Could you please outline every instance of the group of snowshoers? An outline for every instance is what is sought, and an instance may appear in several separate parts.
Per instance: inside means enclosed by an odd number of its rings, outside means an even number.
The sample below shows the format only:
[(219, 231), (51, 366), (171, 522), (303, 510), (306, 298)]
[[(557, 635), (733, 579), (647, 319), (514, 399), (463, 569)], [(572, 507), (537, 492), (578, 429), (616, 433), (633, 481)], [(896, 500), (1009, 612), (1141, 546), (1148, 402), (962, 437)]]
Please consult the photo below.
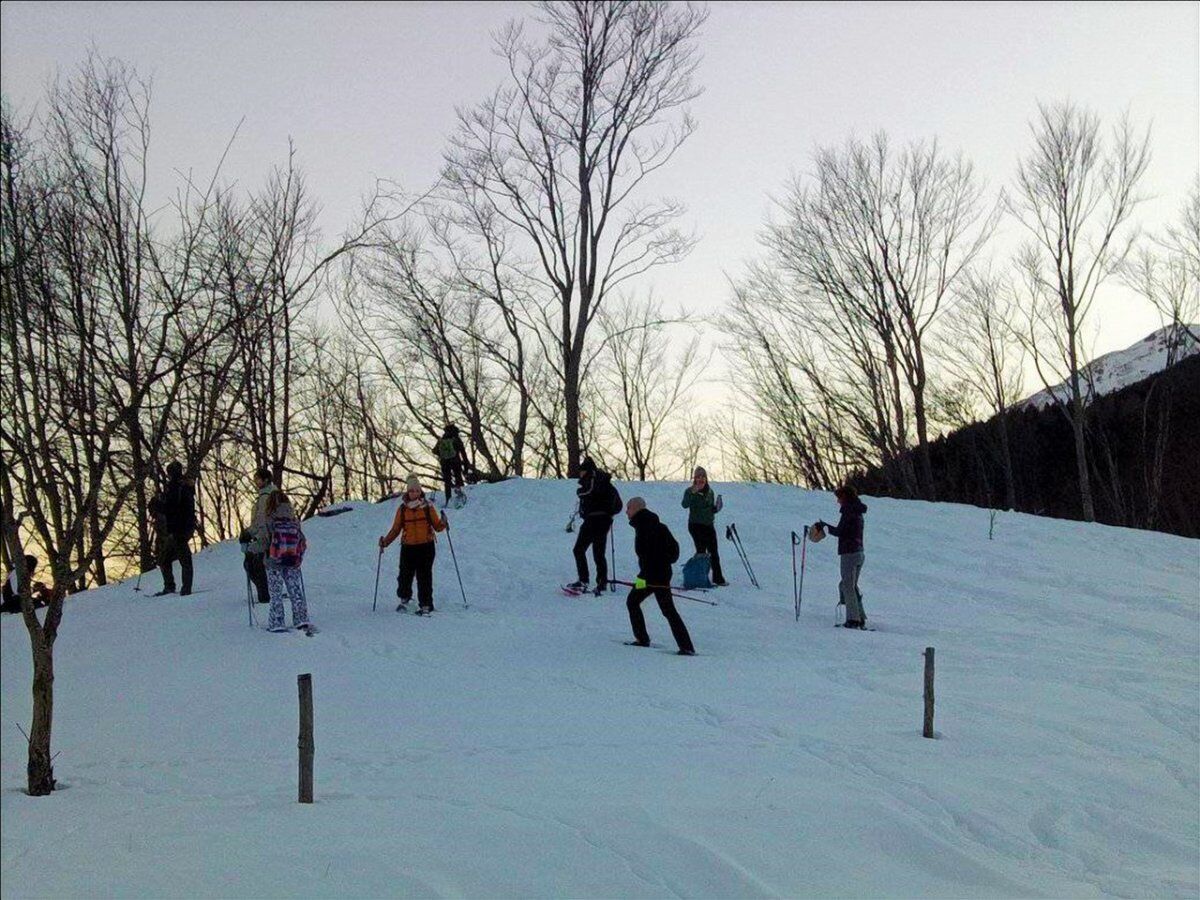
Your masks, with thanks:
[[(577, 518), (581, 522), (573, 550), (577, 580), (563, 587), (573, 597), (592, 592), (600, 596), (610, 585), (607, 551), (614, 519), (623, 509), (634, 532), (638, 572), (626, 601), (635, 647), (651, 645), (641, 603), (653, 595), (671, 629), (680, 655), (695, 655), (694, 645), (675, 604), (671, 581), (681, 548), (667, 525), (637, 496), (624, 504), (610, 474), (598, 468), (590, 455), (581, 462), (577, 492), (578, 507), (566, 530), (571, 531)], [(301, 568), (306, 542), (296, 510), (264, 466), (253, 473), (256, 492), (250, 524), (239, 537), (249, 593), (252, 586), (260, 604), (269, 604), (268, 631), (286, 632), (284, 597), (290, 601), (293, 627), (311, 634), (315, 631), (308, 613)], [(398, 612), (408, 610), (416, 586), (418, 616), (433, 613), (433, 574), (437, 534), (447, 530), (448, 522), (413, 474), (400, 497), (390, 530), (377, 540), (380, 554), (397, 539), (402, 543), (397, 581)], [(177, 592), (172, 565), (178, 560), (181, 571), (180, 596), (192, 593), (193, 571), (189, 542), (196, 529), (195, 488), (178, 461), (170, 463), (164, 487), (149, 504), (159, 535), (159, 565), (164, 583), (156, 598)], [(860, 629), (867, 627), (858, 582), (865, 558), (863, 540), (865, 507), (852, 487), (845, 486), (834, 492), (841, 510), (837, 526), (818, 520), (808, 531), (818, 541), (827, 533), (837, 537), (841, 571), (839, 597), (846, 610), (845, 628)], [(680, 504), (688, 513), (687, 527), (696, 551), (692, 562), (702, 562), (704, 579), (717, 587), (728, 585), (721, 567), (715, 519), (724, 504), (709, 482), (706, 469), (697, 466)], [(464, 482), (470, 467), (458, 429), (448, 424), (434, 447), (444, 485), (444, 508), (452, 499), (465, 503)], [(3, 583), (4, 610), (19, 611), (15, 571)], [(587, 556), (590, 551), (596, 570), (596, 584), (592, 589)], [(36, 569), (36, 558), (26, 557), (27, 572)]]

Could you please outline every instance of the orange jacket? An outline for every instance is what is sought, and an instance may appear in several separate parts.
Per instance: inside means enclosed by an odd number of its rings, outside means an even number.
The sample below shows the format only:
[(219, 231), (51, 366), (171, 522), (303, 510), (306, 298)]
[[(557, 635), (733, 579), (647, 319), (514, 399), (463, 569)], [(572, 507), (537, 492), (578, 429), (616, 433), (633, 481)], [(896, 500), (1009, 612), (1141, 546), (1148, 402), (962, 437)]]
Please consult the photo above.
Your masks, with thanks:
[(445, 531), (446, 524), (432, 503), (423, 499), (422, 505), (412, 508), (403, 499), (397, 509), (391, 529), (384, 539), (384, 547), (389, 545), (402, 533), (401, 541), (403, 545), (414, 545), (430, 543), (435, 540), (435, 532)]

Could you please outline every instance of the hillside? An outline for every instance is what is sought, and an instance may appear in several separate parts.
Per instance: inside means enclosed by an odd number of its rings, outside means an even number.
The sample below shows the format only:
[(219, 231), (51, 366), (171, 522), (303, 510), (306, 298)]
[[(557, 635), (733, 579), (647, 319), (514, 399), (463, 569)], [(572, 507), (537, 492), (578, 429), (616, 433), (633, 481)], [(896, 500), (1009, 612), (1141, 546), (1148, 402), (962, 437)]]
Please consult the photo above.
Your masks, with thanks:
[[(390, 502), (307, 523), (310, 549), (304, 575), (318, 636), (274, 635), (249, 627), (238, 547), (223, 544), (197, 556), (197, 596), (154, 600), (123, 583), (69, 599), (57, 650), (56, 771), (63, 789), (45, 800), (25, 797), (22, 723), (29, 721), (29, 643), (19, 616), (0, 620), (0, 816), (0, 880), (4, 896), (914, 896), (1049, 895), (1196, 896), (1200, 829), (1200, 542), (1158, 534), (1004, 513), (990, 542), (987, 513), (971, 507), (868, 498), (865, 606), (876, 633), (833, 629), (836, 563), (833, 541), (809, 547), (802, 619), (793, 621), (789, 530), (836, 513), (831, 496), (775, 486), (725, 485), (722, 524), (736, 520), (763, 588), (755, 591), (723, 540), (731, 586), (712, 595), (720, 606), (679, 603), (700, 655), (678, 658), (658, 609), (646, 608), (655, 650), (622, 647), (630, 627), (620, 597), (566, 599), (555, 586), (570, 576), (570, 483), (515, 481), (475, 488), (469, 506), (450, 517), (471, 608), (463, 609), (444, 541), (437, 560), (437, 614), (428, 620), (392, 613), (396, 549), (387, 554), (378, 613), (371, 613), (377, 538), (392, 517)], [(296, 674), (313, 673), (316, 715), (316, 804), (296, 804)], [(938, 741), (920, 737), (922, 649), (937, 647)], [(686, 543), (678, 484), (619, 485), (625, 497), (640, 491)], [(631, 575), (631, 529), (617, 522), (617, 577)]]
[[(1185, 331), (1177, 335), (1174, 326), (1166, 326), (1128, 347), (1102, 355), (1085, 366), (1081, 374), (1087, 402), (1134, 384), (1166, 369), (1172, 344), (1176, 345), (1175, 363), (1200, 353), (1200, 345)], [(1016, 408), (1029, 407), (1041, 409), (1051, 405), (1056, 401), (1065, 402), (1070, 398), (1069, 384), (1065, 382), (1050, 389), (1044, 389), (1017, 404)], [(1188, 326), (1192, 334), (1200, 333), (1200, 324)]]

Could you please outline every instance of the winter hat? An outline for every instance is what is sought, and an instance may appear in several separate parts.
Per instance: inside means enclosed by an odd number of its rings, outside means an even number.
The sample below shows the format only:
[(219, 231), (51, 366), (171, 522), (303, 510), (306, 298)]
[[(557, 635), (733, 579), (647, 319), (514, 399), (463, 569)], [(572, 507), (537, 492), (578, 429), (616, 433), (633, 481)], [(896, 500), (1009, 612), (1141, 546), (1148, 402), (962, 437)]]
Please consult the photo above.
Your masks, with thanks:
[(410, 474), (407, 479), (406, 484), (406, 490), (421, 490), (422, 488), (419, 477), (415, 474)]
[(177, 461), (172, 461), (167, 467), (167, 472), (170, 477), (177, 478), (182, 476), (183, 472), (183, 467), (181, 463)]
[(596, 464), (590, 456), (586, 456), (580, 465), (580, 472), (595, 472), (596, 468)]
[(697, 466), (694, 470), (693, 475), (693, 481), (697, 478), (703, 477), (707, 482), (708, 476), (707, 472), (705, 468), (701, 466)]

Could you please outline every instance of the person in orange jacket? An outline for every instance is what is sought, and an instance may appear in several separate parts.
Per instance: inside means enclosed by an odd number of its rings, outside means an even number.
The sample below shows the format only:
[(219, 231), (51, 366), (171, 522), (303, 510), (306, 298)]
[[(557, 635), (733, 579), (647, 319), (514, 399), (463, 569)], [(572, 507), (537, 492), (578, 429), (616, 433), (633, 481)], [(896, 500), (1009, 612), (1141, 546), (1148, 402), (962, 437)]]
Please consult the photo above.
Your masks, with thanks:
[(397, 612), (405, 611), (412, 598), (413, 579), (416, 579), (419, 605), (418, 615), (426, 615), (434, 611), (433, 600), (433, 567), (436, 550), (436, 533), (446, 529), (446, 524), (433, 503), (426, 497), (417, 475), (411, 475), (407, 481), (407, 490), (402, 496), (390, 531), (378, 539), (381, 551), (392, 543), (397, 537), (401, 536), (401, 550), (397, 592), (400, 602), (397, 607)]

